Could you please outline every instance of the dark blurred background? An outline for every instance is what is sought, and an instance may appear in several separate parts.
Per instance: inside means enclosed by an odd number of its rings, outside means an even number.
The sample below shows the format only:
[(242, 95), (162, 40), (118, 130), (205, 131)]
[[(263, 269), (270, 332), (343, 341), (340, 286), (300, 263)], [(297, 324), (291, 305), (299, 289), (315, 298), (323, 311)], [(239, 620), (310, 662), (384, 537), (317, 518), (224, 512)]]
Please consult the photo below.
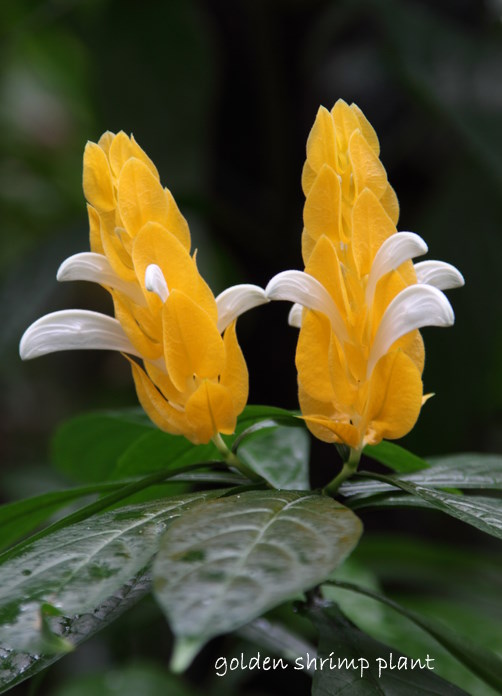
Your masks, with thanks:
[[(426, 329), (425, 389), (436, 393), (423, 410), (415, 430), (401, 443), (422, 455), (468, 450), (502, 451), (502, 332), (500, 290), (502, 247), (502, 1), (496, 0), (144, 0), (4, 0), (0, 5), (0, 327), (0, 470), (4, 499), (29, 495), (52, 485), (47, 463), (50, 434), (63, 419), (82, 411), (136, 404), (128, 365), (117, 353), (69, 351), (22, 364), (16, 351), (21, 334), (32, 321), (48, 311), (77, 307), (111, 312), (109, 299), (102, 289), (86, 283), (56, 284), (55, 273), (61, 261), (72, 253), (88, 250), (88, 229), (81, 180), (82, 154), (87, 139), (96, 141), (104, 130), (131, 132), (156, 163), (164, 185), (170, 188), (190, 225), (201, 271), (216, 293), (236, 282), (266, 283), (273, 274), (288, 268), (301, 268), (300, 241), (303, 199), (300, 183), (306, 140), (319, 104), (330, 108), (339, 97), (359, 105), (376, 129), (381, 141), (381, 157), (401, 204), (399, 229), (417, 231), (429, 243), (429, 256), (454, 263), (466, 277), (466, 288), (449, 293), (457, 316), (453, 329)], [(296, 408), (295, 331), (286, 325), (287, 306), (278, 303), (252, 311), (239, 320), (239, 337), (250, 369), (250, 402)], [(326, 457), (324, 446), (316, 444), (315, 456)]]

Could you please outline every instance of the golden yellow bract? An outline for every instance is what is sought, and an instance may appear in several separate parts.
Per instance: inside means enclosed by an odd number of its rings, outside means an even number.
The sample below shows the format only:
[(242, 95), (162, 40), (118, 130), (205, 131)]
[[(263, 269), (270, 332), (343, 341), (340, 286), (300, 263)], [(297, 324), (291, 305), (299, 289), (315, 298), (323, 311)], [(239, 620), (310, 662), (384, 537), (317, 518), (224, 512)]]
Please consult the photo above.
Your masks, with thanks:
[[(83, 187), (88, 204), (91, 251), (106, 257), (113, 271), (122, 282), (120, 289), (104, 285), (112, 295), (116, 317), (135, 351), (143, 359), (145, 369), (130, 359), (138, 396), (143, 407), (150, 417), (161, 429), (174, 434), (182, 434), (195, 443), (207, 442), (218, 433), (233, 433), (237, 419), (247, 400), (248, 388), (247, 368), (236, 338), (235, 321), (228, 326), (222, 336), (218, 328), (218, 310), (213, 294), (198, 272), (194, 256), (190, 255), (190, 231), (170, 192), (162, 187), (155, 166), (133, 138), (122, 132), (116, 135), (106, 132), (97, 143), (87, 143), (84, 156)], [(146, 277), (149, 268), (153, 268), (161, 279), (159, 288), (147, 288)]]
[[(357, 229), (361, 214), (371, 213), (370, 208), (378, 208), (378, 217), (384, 213), (390, 225), (395, 228), (399, 215), (399, 205), (394, 192), (387, 180), (386, 172), (379, 159), (379, 143), (375, 132), (357, 105), (348, 106), (343, 100), (338, 100), (330, 113), (325, 107), (320, 108), (307, 142), (307, 156), (302, 175), (302, 185), (306, 198), (302, 244), (303, 259), (306, 265), (317, 240), (322, 235), (326, 235), (333, 241), (347, 243), (351, 238), (353, 229)], [(363, 193), (366, 201), (361, 210), (358, 200)]]
[[(423, 341), (415, 325), (425, 325), (425, 319), (411, 324), (411, 330), (403, 332), (399, 326), (400, 319), (393, 303), (403, 290), (418, 283), (411, 257), (422, 253), (417, 236), (410, 233), (397, 234), (398, 202), (379, 158), (379, 143), (375, 132), (358, 107), (339, 100), (331, 111), (320, 107), (307, 143), (307, 156), (301, 182), (306, 196), (302, 248), (306, 274), (318, 281), (329, 294), (343, 327), (343, 337), (323, 312), (298, 298), (304, 306), (296, 355), (301, 410), (309, 429), (322, 440), (346, 444), (358, 451), (366, 444), (376, 444), (384, 438), (398, 438), (406, 434), (416, 422), (423, 402), (422, 375), (424, 360)], [(401, 262), (398, 247), (403, 240), (414, 248)], [(294, 294), (277, 294), (276, 287), (272, 292), (272, 299), (295, 299)], [(441, 303), (441, 298), (434, 296), (433, 301)], [(389, 335), (391, 344), (385, 345)]]

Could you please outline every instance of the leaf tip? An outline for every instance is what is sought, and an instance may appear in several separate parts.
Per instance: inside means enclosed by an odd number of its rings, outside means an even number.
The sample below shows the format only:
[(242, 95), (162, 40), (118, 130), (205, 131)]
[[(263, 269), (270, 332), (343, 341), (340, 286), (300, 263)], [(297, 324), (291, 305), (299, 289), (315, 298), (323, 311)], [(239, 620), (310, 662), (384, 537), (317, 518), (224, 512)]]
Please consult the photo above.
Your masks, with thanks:
[(170, 670), (176, 674), (184, 672), (192, 663), (203, 644), (198, 638), (190, 637), (176, 638), (171, 657), (169, 666)]

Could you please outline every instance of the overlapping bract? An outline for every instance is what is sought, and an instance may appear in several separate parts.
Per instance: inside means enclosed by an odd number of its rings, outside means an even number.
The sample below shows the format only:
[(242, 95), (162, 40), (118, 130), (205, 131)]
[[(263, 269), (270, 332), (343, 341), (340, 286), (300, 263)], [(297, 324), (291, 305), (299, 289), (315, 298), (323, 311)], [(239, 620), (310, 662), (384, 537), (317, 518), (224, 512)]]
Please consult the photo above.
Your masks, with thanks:
[(428, 251), (425, 242), (413, 233), (397, 232), (398, 203), (379, 158), (379, 144), (375, 132), (358, 107), (339, 100), (330, 112), (321, 107), (307, 142), (307, 156), (301, 181), (306, 196), (302, 245), (305, 272), (286, 271), (273, 278), (266, 289), (269, 299), (292, 300), (305, 308), (294, 305), (289, 321), (300, 328), (296, 357), (301, 410), (310, 430), (322, 440), (346, 444), (355, 449), (405, 435), (415, 424), (423, 402), (422, 375), (424, 364), (424, 346), (418, 329), (426, 325), (446, 326), (454, 323), (453, 311), (441, 290), (463, 284), (461, 273), (447, 263), (431, 261), (413, 266), (411, 259)]
[(170, 192), (162, 187), (156, 167), (131, 136), (106, 132), (97, 143), (87, 143), (84, 156), (83, 186), (88, 205), (91, 253), (76, 254), (64, 262), (58, 272), (58, 280), (90, 280), (102, 284), (112, 295), (116, 319), (91, 312), (74, 310), (47, 315), (31, 326), (21, 340), (21, 356), (27, 358), (67, 348), (111, 348), (140, 357), (145, 367), (130, 359), (138, 397), (149, 416), (160, 428), (174, 434), (182, 434), (195, 443), (207, 442), (218, 433), (233, 433), (237, 419), (247, 400), (248, 388), (247, 368), (235, 334), (235, 319), (241, 312), (265, 301), (263, 291), (255, 286), (237, 286), (230, 288), (216, 299), (197, 270), (195, 256), (190, 255), (190, 231)]

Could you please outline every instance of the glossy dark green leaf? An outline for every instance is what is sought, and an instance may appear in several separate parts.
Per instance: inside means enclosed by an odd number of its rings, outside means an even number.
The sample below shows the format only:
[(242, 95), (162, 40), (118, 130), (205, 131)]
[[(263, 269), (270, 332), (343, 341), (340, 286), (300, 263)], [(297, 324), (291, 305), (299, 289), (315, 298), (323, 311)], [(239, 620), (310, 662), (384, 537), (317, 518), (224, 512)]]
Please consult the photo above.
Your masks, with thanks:
[(255, 472), (276, 488), (290, 490), (307, 490), (309, 486), (309, 466), (310, 438), (304, 426), (296, 427), (280, 426), (271, 421), (264, 420), (255, 425), (261, 427), (256, 429), (252, 432), (246, 431), (247, 437), (243, 438), (240, 445), (237, 449), (238, 456)]
[[(424, 507), (424, 503), (428, 508), (439, 510), (497, 538), (502, 538), (502, 498), (453, 494), (416, 484), (411, 481), (373, 474), (363, 474), (369, 478), (375, 478), (378, 482), (388, 483), (419, 500), (418, 507)], [(371, 507), (371, 500), (362, 499), (358, 503), (358, 507)], [(404, 504), (412, 503), (411, 499)]]
[[(429, 459), (431, 466), (423, 471), (399, 476), (400, 480), (431, 488), (486, 489), (502, 490), (502, 455), (475, 453), (465, 453)], [(373, 494), (392, 490), (393, 486), (377, 480), (353, 480), (345, 483), (340, 491), (345, 495)]]
[[(62, 636), (75, 647), (111, 623), (140, 600), (150, 589), (150, 576), (146, 574), (140, 574), (128, 582), (100, 605), (91, 612), (80, 614), (74, 618), (61, 620), (55, 619), (51, 622), (51, 629), (55, 636)], [(47, 667), (61, 657), (62, 653), (50, 655), (18, 651), (0, 642), (0, 693), (4, 693), (17, 684), (33, 676)]]
[[(319, 643), (317, 669), (314, 676), (312, 696), (333, 696), (333, 694), (350, 694), (350, 696), (367, 696), (372, 694), (386, 696), (415, 696), (422, 693), (438, 696), (465, 696), (465, 692), (434, 674), (432, 662), (426, 663), (427, 654), (411, 670), (411, 658), (405, 656), (400, 652), (372, 638), (361, 631), (343, 615), (337, 606), (325, 601), (317, 600), (312, 607), (305, 609), (306, 614), (318, 628), (320, 638)], [(321, 670), (319, 659), (326, 659), (324, 666)]]
[(53, 606), (65, 617), (90, 611), (119, 589), (126, 582), (149, 564), (158, 547), (160, 538), (173, 519), (215, 493), (198, 493), (115, 509), (89, 518), (82, 522), (68, 526), (26, 546), (18, 555), (3, 563), (0, 569), (0, 641), (18, 650), (41, 650), (45, 644), (38, 629), (39, 625), (40, 607), (44, 602)]
[(178, 641), (173, 664), (178, 670), (186, 667), (201, 646), (213, 636), (234, 630), (267, 610), (316, 585), (344, 560), (357, 543), (362, 529), (361, 521), (348, 509), (326, 496), (288, 491), (251, 491), (204, 503), (171, 526), (165, 535), (154, 564), (154, 588), (156, 595), (168, 618)]
[[(174, 462), (169, 470), (161, 470), (142, 478), (128, 482), (123, 482), (119, 485), (109, 484), (111, 488), (116, 489), (55, 522), (0, 554), (0, 564), (4, 563), (9, 559), (17, 556), (27, 546), (70, 525), (83, 521), (94, 515), (117, 506), (127, 500), (136, 498), (136, 502), (146, 502), (153, 499), (147, 496), (144, 500), (138, 501), (138, 494), (149, 489), (153, 489), (171, 479), (182, 480), (184, 475), (188, 475), (190, 481), (190, 475), (207, 468), (206, 463), (192, 464), (184, 466), (179, 466)], [(216, 483), (221, 483), (221, 477), (210, 477)], [(205, 471), (206, 481), (210, 476), (211, 472)]]
[[(388, 537), (380, 537), (380, 542), (373, 547), (373, 535), (365, 535), (355, 551), (332, 576), (333, 580), (351, 583), (382, 595), (381, 584), (391, 590), (394, 601), (437, 623), (447, 625), (451, 633), (472, 638), (480, 647), (497, 652), (502, 651), (502, 639), (499, 622), (501, 602), (497, 597), (497, 567), (487, 568), (488, 555), (476, 554), (474, 558), (450, 545), (441, 545), (437, 548), (420, 548), (420, 540), (403, 538), (401, 543), (387, 546)], [(370, 596), (342, 589), (333, 585), (323, 584), (322, 593), (325, 599), (336, 602), (346, 617), (357, 625), (359, 629), (376, 639), (414, 658), (420, 658), (428, 653), (434, 658), (434, 673), (477, 696), (496, 696), (496, 692), (461, 663), (421, 628), (388, 606)], [(492, 570), (484, 583), (477, 583), (476, 567), (470, 564), (478, 560), (480, 573)], [(367, 555), (368, 545), (373, 552)], [(485, 590), (483, 598), (477, 595)]]
[(56, 512), (77, 499), (86, 497), (117, 487), (113, 484), (88, 486), (47, 493), (0, 506), (0, 550), (4, 549), (33, 531)]
[(429, 464), (424, 460), (400, 446), (388, 441), (383, 441), (376, 445), (369, 445), (364, 448), (363, 454), (373, 459), (399, 473), (408, 473), (428, 468)]
[(355, 592), (375, 599), (390, 607), (428, 633), (462, 663), (492, 687), (502, 691), (502, 659), (492, 651), (484, 647), (477, 645), (470, 640), (462, 637), (444, 625), (421, 615), (377, 593), (350, 583), (331, 581), (335, 586)]

